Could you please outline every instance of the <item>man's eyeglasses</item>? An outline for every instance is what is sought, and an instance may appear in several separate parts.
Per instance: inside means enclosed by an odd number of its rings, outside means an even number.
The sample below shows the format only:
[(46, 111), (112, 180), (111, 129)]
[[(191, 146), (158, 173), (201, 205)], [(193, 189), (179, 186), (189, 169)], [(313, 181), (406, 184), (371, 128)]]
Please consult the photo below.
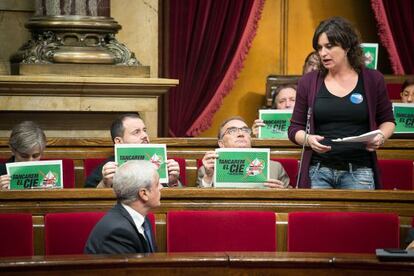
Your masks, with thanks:
[(240, 130), (243, 133), (250, 135), (252, 131), (249, 127), (240, 127), (242, 128), (234, 127), (229, 127), (224, 131), (223, 136), (227, 134), (232, 135), (236, 135)]

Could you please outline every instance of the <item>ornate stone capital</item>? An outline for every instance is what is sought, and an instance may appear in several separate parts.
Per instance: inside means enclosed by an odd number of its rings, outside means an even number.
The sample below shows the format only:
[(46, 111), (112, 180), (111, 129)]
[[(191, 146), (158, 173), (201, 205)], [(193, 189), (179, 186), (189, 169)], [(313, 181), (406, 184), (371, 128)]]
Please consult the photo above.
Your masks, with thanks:
[(33, 16), (25, 26), (32, 32), (32, 39), (20, 48), (17, 54), (13, 57), (13, 61), (28, 64), (38, 63), (43, 64), (53, 63), (104, 64), (127, 65), (141, 65), (133, 53), (123, 44), (116, 40), (115, 34), (122, 28), (112, 17), (100, 17), (69, 15), (70, 16)]

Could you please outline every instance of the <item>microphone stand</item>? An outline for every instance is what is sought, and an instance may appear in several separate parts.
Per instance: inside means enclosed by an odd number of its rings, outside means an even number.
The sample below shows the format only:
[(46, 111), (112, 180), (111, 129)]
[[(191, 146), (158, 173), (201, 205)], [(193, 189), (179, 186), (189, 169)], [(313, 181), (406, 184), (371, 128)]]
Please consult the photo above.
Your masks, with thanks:
[(304, 142), (302, 147), (301, 156), (299, 164), (299, 170), (296, 185), (296, 190), (299, 186), (299, 185), (301, 174), (302, 162), (304, 154), (305, 146), (308, 136), (310, 132), (310, 118), (312, 113), (312, 109), (310, 106), (308, 109), (307, 115), (307, 119), (306, 123), (305, 130)]

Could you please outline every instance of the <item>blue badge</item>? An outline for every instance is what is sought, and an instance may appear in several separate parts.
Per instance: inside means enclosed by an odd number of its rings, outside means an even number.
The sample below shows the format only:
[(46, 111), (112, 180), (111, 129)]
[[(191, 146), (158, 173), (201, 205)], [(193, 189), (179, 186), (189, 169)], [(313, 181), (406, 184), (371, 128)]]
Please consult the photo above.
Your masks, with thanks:
[(363, 96), (359, 93), (354, 93), (352, 94), (351, 94), (350, 98), (351, 102), (355, 104), (359, 104), (363, 102)]

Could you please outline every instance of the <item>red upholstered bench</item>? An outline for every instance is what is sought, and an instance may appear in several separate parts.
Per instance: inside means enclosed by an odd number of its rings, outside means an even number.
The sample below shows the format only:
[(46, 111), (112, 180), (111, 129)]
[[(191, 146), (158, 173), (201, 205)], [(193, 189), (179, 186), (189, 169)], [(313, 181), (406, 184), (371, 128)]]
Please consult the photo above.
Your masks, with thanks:
[(67, 158), (64, 158), (60, 159), (41, 159), (44, 160), (62, 160), (63, 180), (63, 186), (65, 189), (70, 188), (74, 188), (75, 186), (75, 179), (74, 160), (72, 159)]
[(33, 228), (32, 215), (28, 213), (20, 214), (0, 214), (0, 257), (33, 256)]
[[(80, 254), (83, 254), (85, 245), (90, 233), (96, 224), (105, 214), (105, 212), (76, 212), (72, 213), (53, 213), (45, 215), (45, 251), (46, 255)], [(148, 217), (152, 224), (155, 237), (155, 220), (154, 216), (151, 212)]]
[(232, 251), (276, 251), (276, 217), (274, 212), (244, 211), (172, 211), (167, 213), (167, 252), (209, 252)]
[(391, 189), (400, 190), (413, 190), (414, 176), (413, 177), (414, 171), (414, 166), (412, 160), (378, 160), (381, 176), (383, 187), (383, 189), (393, 190)]
[(380, 248), (399, 248), (399, 218), (397, 214), (383, 213), (335, 212), (292, 212), (288, 214), (288, 251), (293, 252), (332, 252), (337, 253), (341, 252), (346, 253), (375, 253), (375, 249)]
[(299, 169), (299, 163), (297, 159), (287, 158), (271, 158), (271, 160), (280, 162), (284, 168), (290, 179), (290, 186), (295, 187), (296, 187), (297, 178)]
[(388, 83), (386, 84), (389, 97), (390, 100), (392, 100), (396, 101), (401, 99), (400, 93), (402, 92), (402, 84), (400, 83)]

